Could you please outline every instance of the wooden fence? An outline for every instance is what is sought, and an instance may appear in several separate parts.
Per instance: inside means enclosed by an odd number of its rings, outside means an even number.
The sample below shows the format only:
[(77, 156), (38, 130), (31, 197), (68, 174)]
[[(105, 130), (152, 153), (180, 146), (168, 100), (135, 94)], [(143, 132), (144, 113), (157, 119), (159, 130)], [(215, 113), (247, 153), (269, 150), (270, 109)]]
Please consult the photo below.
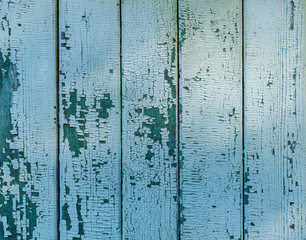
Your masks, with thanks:
[(215, 239), (236, 239), (283, 240), (306, 239), (306, 206), (305, 43), (305, 16), (306, 2), (301, 0), (60, 0), (0, 0), (0, 223), (0, 239), (18, 240), (31, 239), (47, 240), (58, 239), (85, 240), (104, 239), (192, 239), (196, 240)]

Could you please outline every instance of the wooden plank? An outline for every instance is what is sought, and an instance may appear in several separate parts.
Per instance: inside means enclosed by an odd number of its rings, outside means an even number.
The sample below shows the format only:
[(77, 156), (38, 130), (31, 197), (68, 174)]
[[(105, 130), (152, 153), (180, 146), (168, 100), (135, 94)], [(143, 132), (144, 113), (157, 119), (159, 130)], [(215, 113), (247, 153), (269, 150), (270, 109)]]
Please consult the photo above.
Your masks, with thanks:
[(222, 0), (222, 1), (180, 0), (180, 88), (181, 118), (180, 130), (181, 168), (181, 186), (182, 196), (181, 217), (182, 239), (242, 239), (242, 130), (242, 45), (242, 6), (241, 1)]
[(122, 85), (122, 102), (123, 106), (122, 115), (123, 133), (122, 131), (123, 161), (123, 239), (175, 239), (177, 235), (177, 148), (176, 142), (177, 134), (176, 102), (177, 98), (176, 83), (177, 76), (176, 59), (176, 16), (177, 12), (176, 1), (171, 0), (159, 1), (131, 0), (122, 0), (122, 64), (123, 68)]
[(0, 112), (0, 239), (12, 240), (19, 239), (56, 239), (56, 128), (56, 74), (55, 33), (55, 2), (51, 0), (40, 1), (16, 0), (0, 1)]
[(304, 71), (305, 55), (304, 51), (305, 45), (305, 29), (303, 24), (305, 11), (305, 1), (276, 0), (262, 1), (245, 1), (245, 117), (245, 148), (246, 152), (245, 179), (245, 235), (247, 239), (304, 239), (306, 234), (305, 229), (306, 225), (305, 218), (306, 182), (305, 149), (305, 78)]
[(109, 0), (76, 1), (68, 0), (60, 0), (60, 7), (60, 107), (60, 172), (61, 176), (60, 181), (61, 186), (60, 197), (61, 212), (60, 221), (61, 239), (120, 239), (120, 105), (120, 54), (119, 1)]

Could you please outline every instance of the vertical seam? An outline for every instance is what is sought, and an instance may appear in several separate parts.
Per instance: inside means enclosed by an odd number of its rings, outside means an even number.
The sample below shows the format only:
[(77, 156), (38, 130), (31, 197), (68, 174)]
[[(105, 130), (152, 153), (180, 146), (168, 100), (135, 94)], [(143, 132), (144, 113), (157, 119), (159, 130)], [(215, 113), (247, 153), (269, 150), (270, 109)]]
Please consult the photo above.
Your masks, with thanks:
[(56, 185), (57, 195), (57, 205), (56, 203), (57, 209), (57, 239), (59, 240), (60, 238), (60, 129), (59, 116), (60, 108), (59, 110), (60, 102), (59, 95), (60, 85), (59, 70), (60, 54), (60, 50), (59, 43), (60, 45), (59, 34), (59, 29), (60, 31), (59, 22), (59, 1), (61, 0), (56, 0), (56, 4), (55, 8), (56, 12), (55, 22), (56, 28), (55, 36), (56, 40), (55, 52), (56, 58), (56, 139), (57, 143), (56, 156), (56, 181), (57, 187)]
[(123, 127), (122, 126), (123, 124), (122, 117), (122, 71), (123, 73), (122, 66), (122, 0), (119, 0), (119, 43), (120, 47), (119, 52), (119, 72), (120, 72), (119, 76), (120, 98), (119, 102), (120, 108), (119, 110), (120, 114), (120, 231), (121, 239), (123, 239), (123, 160), (122, 135), (122, 131)]
[(177, 227), (177, 236), (179, 240), (181, 239), (181, 186), (181, 175), (180, 177), (181, 172), (180, 151), (180, 59), (179, 50), (180, 52), (179, 45), (180, 47), (179, 40), (180, 42), (179, 33), (180, 29), (179, 24), (180, 24), (179, 19), (180, 16), (179, 11), (179, 0), (177, 0), (176, 5), (176, 12), (177, 12), (176, 16), (177, 20), (176, 25), (176, 68), (177, 100), (176, 101), (177, 109), (176, 116), (177, 121), (176, 122), (177, 134), (176, 138), (177, 142), (177, 166), (177, 213), (178, 218)]
[(242, 116), (242, 239), (245, 240), (245, 190), (244, 192), (245, 186), (245, 55), (245, 42), (244, 35), (245, 37), (245, 32), (244, 9), (244, 0), (242, 0), (242, 45), (241, 49), (242, 55), (242, 61), (241, 65), (242, 69)]

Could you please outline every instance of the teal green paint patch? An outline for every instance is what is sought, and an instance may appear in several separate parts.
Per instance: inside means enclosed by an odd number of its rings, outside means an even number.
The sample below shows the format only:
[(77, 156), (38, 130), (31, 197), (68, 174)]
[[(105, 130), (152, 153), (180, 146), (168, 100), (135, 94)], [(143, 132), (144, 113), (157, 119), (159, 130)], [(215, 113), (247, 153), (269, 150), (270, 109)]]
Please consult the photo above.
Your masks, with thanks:
[(230, 112), (229, 117), (231, 117), (235, 115), (235, 113), (236, 109), (234, 108), (233, 107), (231, 114)]
[(150, 182), (151, 183), (146, 186), (150, 188), (153, 186), (160, 186), (160, 181), (150, 181)]
[[(13, 187), (17, 186), (19, 193), (19, 200), (15, 195), (8, 193), (0, 193), (0, 208), (1, 216), (6, 218), (7, 224), (0, 223), (0, 233), (8, 232), (11, 234), (5, 239), (24, 239), (21, 233), (17, 231), (17, 224), (15, 221), (16, 212), (20, 212), (20, 221), (27, 221), (26, 231), (30, 240), (33, 236), (33, 233), (36, 227), (38, 216), (35, 203), (30, 199), (39, 195), (33, 188), (31, 193), (27, 194), (25, 188), (26, 183), (21, 181), (20, 180), (20, 167), (14, 166), (11, 162), (12, 160), (16, 160), (20, 163), (24, 162), (24, 151), (20, 151), (17, 149), (10, 148), (9, 142), (14, 142), (14, 139), (18, 134), (18, 128), (12, 124), (11, 109), (13, 105), (13, 92), (17, 90), (20, 85), (18, 77), (17, 66), (10, 61), (10, 53), (5, 57), (0, 51), (0, 116), (1, 114), (0, 123), (0, 166), (2, 170), (5, 162), (9, 170), (9, 174), (12, 179), (8, 182), (4, 179), (2, 173), (0, 177), (0, 187), (9, 185)], [(24, 165), (27, 174), (31, 174), (31, 166), (29, 162), (25, 162)], [(13, 134), (10, 132), (14, 129), (17, 133)], [(24, 211), (19, 210), (24, 207)]]
[(88, 106), (86, 104), (86, 98), (85, 96), (81, 96), (80, 99), (80, 101), (77, 101), (77, 105), (80, 106), (80, 110), (79, 117), (82, 119), (78, 121), (81, 122), (85, 122), (85, 116), (88, 112)]
[(69, 215), (68, 210), (69, 206), (68, 203), (65, 203), (62, 207), (62, 220), (66, 221), (66, 229), (69, 231), (70, 230), (72, 226), (71, 223), (71, 219)]
[(61, 32), (61, 39), (66, 41), (70, 39), (67, 37), (65, 32)]
[[(148, 137), (152, 139), (154, 142), (158, 142), (162, 144), (161, 130), (165, 128), (167, 129), (169, 138), (167, 142), (167, 146), (169, 147), (169, 155), (175, 157), (176, 145), (176, 106), (169, 97), (168, 101), (168, 105), (169, 105), (167, 110), (168, 118), (163, 114), (160, 113), (160, 109), (157, 107), (148, 108), (144, 108), (143, 111), (144, 115), (149, 117), (154, 120), (153, 123), (149, 122), (149, 123), (146, 122), (142, 123), (142, 127), (147, 127), (150, 131)], [(164, 72), (164, 76), (171, 88), (171, 94), (174, 99), (176, 98), (176, 87), (173, 82), (175, 77), (169, 77), (167, 68)], [(139, 128), (134, 134), (136, 136), (143, 137), (144, 133), (140, 132)], [(151, 159), (152, 156), (148, 152), (145, 159)]]
[(203, 79), (201, 78), (200, 78), (196, 76), (197, 77), (192, 78), (192, 80), (197, 81), (201, 81)]
[(185, 24), (182, 24), (180, 30), (181, 30), (180, 35), (180, 39), (179, 44), (180, 48), (181, 48), (186, 39), (186, 35), (185, 37), (186, 33), (186, 28)]
[(166, 127), (168, 131), (168, 136), (169, 138), (167, 144), (169, 148), (169, 155), (174, 157), (175, 156), (176, 144), (176, 115), (177, 115), (176, 111), (176, 107), (177, 106), (173, 105), (166, 111), (168, 112), (169, 120), (168, 124), (166, 124)]
[(113, 104), (112, 100), (110, 98), (110, 94), (106, 93), (108, 94), (104, 94), (104, 98), (98, 100), (98, 101), (99, 105), (97, 107), (97, 101), (95, 98), (94, 101), (94, 107), (98, 113), (98, 117), (100, 118), (107, 119), (109, 116), (109, 112), (108, 112), (111, 108), (116, 107)]
[(150, 161), (154, 155), (155, 154), (150, 151), (147, 151), (145, 158), (146, 159)]
[(174, 83), (174, 77), (170, 77), (169, 74), (168, 70), (166, 68), (164, 71), (164, 78), (168, 83), (170, 86), (172, 98), (174, 98), (175, 100), (176, 96), (176, 87)]
[(249, 182), (250, 181), (249, 176), (249, 171), (247, 168), (247, 170), (244, 174), (244, 182)]
[[(179, 107), (179, 114), (181, 115), (182, 114), (183, 106), (180, 102)], [(180, 119), (180, 124), (181, 122), (181, 117)]]
[(171, 54), (171, 63), (174, 64), (175, 63), (176, 55), (176, 51), (175, 46), (173, 49), (172, 47)]
[(244, 191), (246, 192), (244, 193), (250, 193), (250, 191), (252, 188), (252, 186), (247, 186)]
[(70, 194), (70, 188), (67, 186), (65, 186), (65, 189), (66, 195)]
[(10, 133), (13, 128), (11, 116), (11, 109), (13, 102), (13, 91), (17, 90), (19, 86), (18, 74), (16, 66), (10, 61), (10, 53), (5, 58), (0, 51), (0, 103), (1, 101), (0, 112), (1, 117), (0, 120), (0, 147), (1, 145), (0, 157), (1, 159), (0, 164), (1, 168), (3, 165), (3, 161), (6, 161), (8, 157), (13, 158), (9, 145), (6, 140), (14, 141), (14, 136)]
[(183, 224), (187, 219), (183, 216), (181, 216), (180, 219), (181, 224)]
[(84, 235), (83, 219), (81, 213), (81, 202), (82, 200), (79, 195), (77, 195), (77, 199), (76, 208), (77, 212), (78, 224), (78, 234), (80, 235)]
[(96, 169), (94, 170), (98, 170), (103, 166), (108, 164), (108, 161), (102, 161), (104, 162), (98, 161), (95, 159), (93, 159), (92, 167)]
[[(63, 124), (63, 129), (64, 133), (63, 140), (68, 139), (69, 145), (70, 150), (74, 152), (74, 157), (78, 157), (80, 153), (80, 148), (87, 149), (87, 143), (86, 138), (89, 135), (85, 131), (86, 116), (88, 113), (88, 107), (86, 104), (86, 96), (80, 96), (78, 102), (78, 94), (76, 89), (69, 93), (69, 107), (68, 102), (65, 98), (61, 101), (64, 107), (64, 116), (68, 123)], [(70, 126), (70, 117), (73, 116), (78, 119), (78, 127), (82, 133), (78, 133), (77, 128)]]
[(79, 143), (78, 139), (78, 135), (75, 127), (70, 127), (70, 125), (69, 124), (65, 124), (63, 125), (64, 135), (64, 139), (68, 139), (70, 150), (74, 152), (74, 157), (78, 157), (80, 153), (80, 148), (78, 143)]
[(0, 206), (1, 215), (2, 217), (6, 217), (8, 226), (5, 230), (2, 220), (0, 223), (0, 234), (4, 233), (4, 231), (8, 231), (12, 234), (8, 239), (12, 240), (17, 238), (17, 229), (16, 227), (15, 220), (13, 217), (13, 213), (15, 212), (13, 208), (14, 204), (13, 203), (15, 196), (11, 194), (9, 194), (5, 196), (2, 193), (0, 196)]
[(69, 119), (71, 115), (76, 116), (77, 108), (77, 90), (75, 89), (74, 91), (69, 93), (70, 95), (69, 99), (70, 105), (71, 106), (67, 107), (67, 100), (64, 98), (63, 97), (62, 103), (64, 107), (64, 111), (65, 119), (69, 120)]
[(162, 115), (164, 114), (160, 114), (160, 111), (158, 107), (153, 107), (148, 109), (144, 108), (144, 115), (154, 119), (154, 123), (143, 123), (142, 126), (150, 129), (150, 134), (149, 132), (148, 137), (152, 139), (155, 142), (159, 142), (161, 145), (161, 130), (165, 125), (166, 118)]
[(140, 107), (139, 109), (135, 109), (135, 112), (139, 114), (142, 113), (142, 109)]
[(33, 232), (37, 224), (37, 217), (38, 219), (37, 212), (37, 207), (36, 203), (33, 203), (31, 199), (26, 195), (26, 216), (29, 222), (29, 225), (27, 227), (27, 232), (30, 240), (33, 236)]
[(31, 192), (31, 196), (38, 197), (39, 197), (39, 192)]
[(267, 84), (268, 88), (269, 87), (273, 85), (273, 82), (269, 80)]
[(25, 164), (27, 171), (27, 173), (31, 173), (31, 163), (30, 162), (26, 162)]
[[(245, 193), (244, 196), (244, 203), (245, 205), (249, 204), (249, 197), (248, 193), (249, 194), (252, 187), (253, 186), (247, 186), (246, 188), (245, 186), (244, 193)], [(249, 176), (249, 169), (247, 168), (245, 173), (244, 174), (244, 182), (246, 183), (250, 181)]]
[[(171, 156), (175, 156), (176, 144), (176, 119), (177, 115), (176, 110), (176, 105), (172, 102), (173, 100), (168, 99), (168, 107), (167, 111), (168, 115), (168, 122), (166, 125), (166, 127), (168, 131), (168, 135), (169, 139), (168, 138), (167, 144), (169, 148), (169, 155)], [(177, 96), (176, 87), (174, 83), (174, 77), (170, 77), (168, 74), (168, 70), (166, 68), (164, 72), (164, 77), (167, 81), (170, 86), (172, 98), (175, 99), (176, 99)]]
[(61, 43), (61, 47), (63, 47), (67, 49), (68, 50), (72, 49), (70, 48), (72, 47), (68, 46), (67, 47), (69, 38), (67, 37), (65, 32), (61, 32), (61, 40), (65, 41)]
[(247, 205), (249, 204), (249, 198), (248, 194), (244, 194), (244, 204)]

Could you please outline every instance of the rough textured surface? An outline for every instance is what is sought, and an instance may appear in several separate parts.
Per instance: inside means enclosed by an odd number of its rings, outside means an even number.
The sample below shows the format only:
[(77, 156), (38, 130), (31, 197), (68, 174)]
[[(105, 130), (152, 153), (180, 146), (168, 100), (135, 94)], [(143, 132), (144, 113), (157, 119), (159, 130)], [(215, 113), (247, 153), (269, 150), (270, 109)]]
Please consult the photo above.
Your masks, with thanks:
[(242, 50), (241, 46), (242, 40), (242, 8), (241, 1), (232, 1), (226, 0), (220, 1), (180, 0), (180, 89), (181, 117), (180, 132), (182, 205), (181, 209), (182, 239), (242, 239), (242, 154), (242, 62), (241, 57)]
[(176, 82), (176, 1), (167, 0), (163, 1), (129, 0), (124, 0), (122, 4), (122, 65), (123, 69), (122, 84), (122, 99), (123, 109), (122, 113), (123, 129), (123, 210), (123, 239), (175, 239), (177, 234), (177, 149), (176, 141), (177, 135), (176, 131), (177, 125), (176, 103), (177, 99)]
[(119, 1), (107, 0), (80, 1), (62, 0), (60, 4), (60, 122), (61, 129), (60, 134), (60, 203), (61, 239), (120, 239), (120, 103), (120, 77), (119, 67), (120, 59), (119, 54), (120, 48), (119, 33)]
[(13, 240), (20, 239), (56, 239), (56, 129), (56, 76), (55, 33), (55, 1), (48, 0), (42, 1), (12, 0), (10, 1), (0, 1), (0, 239)]
[(306, 176), (305, 157), (305, 80), (304, 76), (305, 50), (305, 28), (303, 24), (305, 12), (305, 1), (281, 1), (277, 0), (261, 1), (246, 1), (245, 6), (245, 111), (245, 145), (246, 149), (245, 182), (245, 239), (305, 239), (306, 234), (305, 229)]
[[(53, 239), (79, 240), (112, 239), (188, 239), (285, 240), (305, 239), (306, 217), (306, 147), (305, 26), (306, 0), (108, 0), (0, 0), (0, 240)], [(59, 14), (59, 39), (55, 38), (57, 9)], [(59, 89), (55, 88), (59, 74)], [(59, 48), (58, 60), (56, 49), (58, 43)], [(58, 74), (56, 70), (57, 59), (59, 64)], [(57, 119), (60, 127), (57, 135)], [(57, 165), (60, 175), (56, 176)]]

